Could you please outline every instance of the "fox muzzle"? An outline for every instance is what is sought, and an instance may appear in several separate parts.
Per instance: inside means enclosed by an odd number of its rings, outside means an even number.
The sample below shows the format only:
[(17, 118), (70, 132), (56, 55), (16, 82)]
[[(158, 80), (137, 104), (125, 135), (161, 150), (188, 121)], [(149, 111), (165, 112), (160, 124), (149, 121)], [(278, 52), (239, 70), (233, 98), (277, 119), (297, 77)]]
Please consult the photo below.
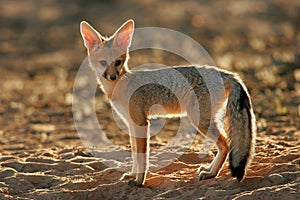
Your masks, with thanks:
[(105, 79), (110, 80), (116, 80), (118, 78), (119, 74), (118, 73), (114, 74), (108, 75), (104, 72), (102, 75)]

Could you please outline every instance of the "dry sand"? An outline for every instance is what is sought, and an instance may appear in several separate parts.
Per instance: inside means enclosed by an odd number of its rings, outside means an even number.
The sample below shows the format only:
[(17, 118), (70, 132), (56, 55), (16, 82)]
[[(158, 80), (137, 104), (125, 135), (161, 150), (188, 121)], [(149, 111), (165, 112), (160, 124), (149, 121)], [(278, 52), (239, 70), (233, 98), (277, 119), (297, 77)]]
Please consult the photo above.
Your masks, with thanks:
[[(0, 50), (0, 199), (265, 199), (300, 199), (300, 67), (299, 0), (286, 1), (282, 0), (257, 2), (250, 1), (202, 1), (143, 1), (131, 0), (126, 3), (120, 1), (73, 1), (37, 0), (19, 1), (3, 0), (0, 4), (1, 41)], [(125, 168), (131, 167), (129, 162), (123, 163), (110, 156), (105, 159), (94, 157), (83, 144), (76, 130), (72, 114), (72, 89), (76, 73), (85, 56), (85, 51), (79, 33), (79, 21), (84, 20), (89, 21), (104, 33), (109, 34), (128, 18), (135, 18), (138, 27), (145, 26), (160, 26), (177, 30), (190, 36), (201, 43), (209, 52), (218, 66), (238, 72), (244, 80), (251, 93), (258, 126), (256, 154), (244, 180), (240, 183), (231, 177), (227, 162), (217, 178), (199, 181), (197, 177), (197, 168), (202, 164), (210, 164), (216, 151), (212, 149), (206, 155), (198, 156), (204, 140), (198, 134), (192, 146), (175, 145), (172, 150), (163, 150), (177, 130), (179, 120), (170, 120), (162, 131), (151, 140), (151, 148), (155, 153), (150, 157), (152, 161), (168, 162), (169, 157), (163, 155), (174, 154), (177, 158), (166, 167), (149, 171), (145, 187), (132, 187), (125, 181), (119, 181)], [(109, 107), (100, 91), (96, 91), (96, 106), (103, 108), (97, 111), (97, 115), (110, 140), (125, 149), (129, 149), (128, 137), (115, 124)], [(146, 51), (132, 53), (132, 66), (149, 62), (162, 62), (166, 64), (180, 64), (182, 60), (157, 52)]]

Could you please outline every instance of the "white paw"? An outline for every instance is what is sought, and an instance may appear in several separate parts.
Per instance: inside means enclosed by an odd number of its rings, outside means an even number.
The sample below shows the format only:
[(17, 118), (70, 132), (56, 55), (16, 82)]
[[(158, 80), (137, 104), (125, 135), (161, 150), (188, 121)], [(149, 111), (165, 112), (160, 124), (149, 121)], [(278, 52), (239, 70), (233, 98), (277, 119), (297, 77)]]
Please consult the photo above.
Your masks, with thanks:
[(136, 186), (142, 186), (145, 180), (145, 179), (146, 174), (144, 173), (137, 173), (136, 175), (136, 179), (134, 180), (129, 180), (129, 185)]
[(143, 182), (144, 181), (138, 180), (129, 180), (128, 184), (132, 186), (142, 186)]
[(202, 171), (199, 173), (199, 180), (204, 180), (216, 177), (217, 174), (212, 172)]
[(205, 172), (209, 172), (210, 170), (210, 166), (203, 165), (199, 167), (197, 171), (199, 173), (204, 171)]

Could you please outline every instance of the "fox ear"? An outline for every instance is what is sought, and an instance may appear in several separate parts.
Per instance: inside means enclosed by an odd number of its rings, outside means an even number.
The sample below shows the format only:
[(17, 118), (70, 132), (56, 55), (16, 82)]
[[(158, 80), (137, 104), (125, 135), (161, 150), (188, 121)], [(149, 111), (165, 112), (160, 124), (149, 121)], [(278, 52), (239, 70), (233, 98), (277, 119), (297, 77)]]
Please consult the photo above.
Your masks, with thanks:
[(133, 34), (134, 30), (134, 21), (132, 20), (128, 20), (117, 30), (113, 36), (113, 42), (114, 46), (120, 47), (123, 48), (128, 48), (131, 44)]
[(80, 24), (80, 29), (82, 37), (84, 41), (84, 43), (86, 47), (89, 51), (92, 50), (95, 45), (100, 44), (102, 42), (101, 35), (90, 25), (87, 22), (83, 21)]

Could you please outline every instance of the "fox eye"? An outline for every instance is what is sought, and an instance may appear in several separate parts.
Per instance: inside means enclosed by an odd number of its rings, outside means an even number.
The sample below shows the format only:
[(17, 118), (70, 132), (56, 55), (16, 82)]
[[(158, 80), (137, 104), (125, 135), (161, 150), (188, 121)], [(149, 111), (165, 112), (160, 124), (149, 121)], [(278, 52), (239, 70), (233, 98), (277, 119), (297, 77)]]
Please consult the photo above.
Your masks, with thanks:
[(117, 67), (121, 65), (122, 61), (120, 60), (116, 60), (115, 62), (115, 66), (117, 66)]
[(103, 60), (101, 60), (100, 63), (103, 67), (106, 67), (107, 65), (107, 61)]

